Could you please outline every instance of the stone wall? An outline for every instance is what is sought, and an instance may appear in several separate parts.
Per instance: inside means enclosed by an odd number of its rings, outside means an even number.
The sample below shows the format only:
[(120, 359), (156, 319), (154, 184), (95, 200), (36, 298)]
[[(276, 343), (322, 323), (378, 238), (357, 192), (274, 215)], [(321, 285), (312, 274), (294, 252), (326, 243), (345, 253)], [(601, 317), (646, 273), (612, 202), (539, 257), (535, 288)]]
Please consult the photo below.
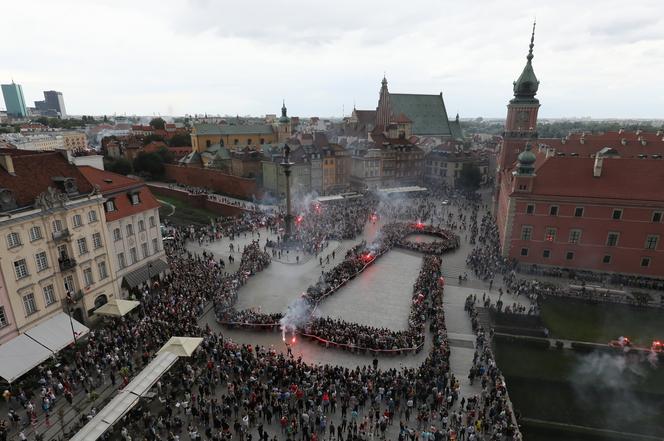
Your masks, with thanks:
[(234, 197), (251, 201), (253, 197), (259, 198), (262, 193), (258, 187), (255, 179), (243, 178), (227, 174), (214, 170), (168, 164), (165, 167), (165, 178), (169, 181), (191, 186), (207, 188), (216, 192)]
[(175, 189), (159, 186), (154, 186), (147, 183), (148, 186), (153, 194), (157, 196), (161, 195), (173, 198), (183, 202), (195, 208), (207, 210), (221, 216), (238, 216), (247, 210), (243, 208), (208, 200), (206, 195), (193, 195), (183, 190)]

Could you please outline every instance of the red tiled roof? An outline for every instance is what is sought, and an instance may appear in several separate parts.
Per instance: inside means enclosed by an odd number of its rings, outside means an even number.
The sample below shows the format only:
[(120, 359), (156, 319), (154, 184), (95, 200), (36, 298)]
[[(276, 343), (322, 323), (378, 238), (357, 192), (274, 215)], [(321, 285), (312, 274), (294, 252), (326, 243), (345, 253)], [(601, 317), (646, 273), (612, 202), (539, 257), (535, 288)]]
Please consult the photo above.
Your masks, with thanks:
[(539, 155), (536, 164), (536, 173), (532, 194), (536, 195), (595, 198), (604, 199), (619, 199), (664, 202), (664, 160), (655, 159), (603, 158), (601, 177), (593, 177), (594, 158), (580, 157), (551, 157), (544, 159)]
[(11, 175), (2, 167), (0, 167), (0, 188), (7, 188), (13, 190), (16, 198), (17, 206), (22, 207), (32, 205), (39, 194), (45, 191), (50, 187), (57, 187), (51, 178), (56, 177), (67, 177), (75, 179), (80, 194), (87, 194), (92, 192), (93, 188), (81, 173), (77, 167), (69, 163), (67, 159), (60, 152), (39, 152), (10, 149), (0, 149), (0, 154), (8, 154), (12, 158), (15, 174)]
[[(93, 184), (99, 186), (102, 193), (106, 198), (115, 197), (115, 202), (116, 210), (112, 212), (105, 212), (107, 222), (113, 221), (161, 206), (154, 196), (143, 182), (133, 178), (88, 166), (82, 166), (78, 168), (88, 181)], [(129, 198), (128, 190), (138, 190), (140, 203), (133, 206)]]
[[(664, 155), (664, 135), (651, 132), (647, 133), (625, 132), (621, 133), (614, 131), (602, 133), (581, 135), (581, 133), (574, 133), (567, 136), (564, 141), (560, 138), (540, 138), (537, 144), (555, 148), (557, 152), (572, 153), (577, 153), (581, 156), (590, 156), (605, 147), (614, 148), (623, 158), (628, 157), (638, 157), (639, 154), (660, 154)], [(625, 143), (623, 146), (623, 139)]]

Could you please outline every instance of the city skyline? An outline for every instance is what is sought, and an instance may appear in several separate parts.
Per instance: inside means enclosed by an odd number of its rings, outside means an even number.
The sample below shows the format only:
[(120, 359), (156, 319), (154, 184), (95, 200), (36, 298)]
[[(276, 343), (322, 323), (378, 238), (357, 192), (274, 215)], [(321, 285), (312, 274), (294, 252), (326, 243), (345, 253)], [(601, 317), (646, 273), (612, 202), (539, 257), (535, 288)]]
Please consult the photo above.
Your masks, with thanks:
[[(303, 2), (270, 5), (252, 1), (232, 8), (204, 0), (186, 2), (98, 3), (64, 2), (68, 15), (57, 12), (64, 6), (32, 1), (42, 14), (30, 14), (33, 9), (17, 3), (6, 5), (6, 12), (16, 18), (5, 29), (9, 36), (22, 34), (21, 43), (2, 48), (0, 52), (9, 62), (0, 67), (0, 82), (22, 84), (26, 101), (31, 104), (45, 90), (58, 90), (67, 96), (68, 114), (170, 115), (197, 114), (261, 115), (278, 112), (284, 97), (291, 115), (327, 117), (349, 115), (353, 108), (374, 109), (383, 75), (387, 76), (391, 92), (443, 94), (451, 116), (501, 118), (514, 81), (525, 63), (532, 21), (536, 15), (538, 21), (533, 62), (540, 81), (541, 117), (659, 118), (664, 99), (664, 87), (658, 85), (657, 74), (664, 65), (664, 30), (654, 0), (627, 6), (617, 2), (585, 2), (581, 9), (572, 2), (539, 2), (536, 7), (520, 7), (516, 1), (482, 2), (469, 6), (425, 1), (418, 7), (397, 15), (383, 3), (321, 5), (315, 9)], [(51, 39), (55, 48), (43, 44), (50, 18), (58, 16), (60, 33)], [(130, 31), (109, 33), (100, 25), (98, 18)], [(18, 32), (26, 26), (33, 30), (29, 33)]]

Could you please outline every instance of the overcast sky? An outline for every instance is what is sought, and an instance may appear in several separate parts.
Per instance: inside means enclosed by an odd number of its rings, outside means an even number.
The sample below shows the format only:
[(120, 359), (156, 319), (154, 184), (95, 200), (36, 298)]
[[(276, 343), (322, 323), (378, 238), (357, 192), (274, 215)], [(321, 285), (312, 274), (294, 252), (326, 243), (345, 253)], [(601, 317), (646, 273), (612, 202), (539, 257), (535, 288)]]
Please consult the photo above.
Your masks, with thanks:
[(494, 1), (400, 0), (268, 1), (246, 0), (167, 0), (53, 1), (7, 0), (2, 2), (0, 83), (20, 82), (29, 105), (42, 97), (42, 90), (62, 90), (69, 114), (110, 114), (177, 115), (197, 113), (255, 115), (279, 112), (284, 97), (291, 115), (340, 116), (352, 112), (353, 104), (362, 109), (376, 108), (381, 77), (385, 71), (391, 92), (437, 94), (442, 90), (450, 117), (458, 112), (463, 117), (503, 117), (511, 88), (525, 63), (533, 18), (537, 18), (534, 67), (540, 83), (541, 116), (548, 117), (570, 116), (664, 118), (664, 6), (661, 0), (508, 0)]

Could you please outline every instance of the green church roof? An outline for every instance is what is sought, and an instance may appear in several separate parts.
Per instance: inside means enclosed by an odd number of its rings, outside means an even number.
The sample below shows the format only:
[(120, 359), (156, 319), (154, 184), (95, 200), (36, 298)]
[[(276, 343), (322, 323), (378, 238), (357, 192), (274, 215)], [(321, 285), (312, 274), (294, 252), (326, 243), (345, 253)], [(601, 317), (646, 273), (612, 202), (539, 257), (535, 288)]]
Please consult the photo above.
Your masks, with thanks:
[(273, 130), (272, 126), (267, 124), (239, 125), (231, 125), (221, 126), (214, 124), (200, 123), (198, 124), (194, 124), (194, 130), (197, 135), (249, 135), (272, 134)]
[(393, 115), (405, 114), (412, 122), (412, 134), (417, 135), (444, 136), (450, 136), (454, 137), (447, 114), (442, 95), (398, 94), (389, 93), (389, 98), (390, 110)]

